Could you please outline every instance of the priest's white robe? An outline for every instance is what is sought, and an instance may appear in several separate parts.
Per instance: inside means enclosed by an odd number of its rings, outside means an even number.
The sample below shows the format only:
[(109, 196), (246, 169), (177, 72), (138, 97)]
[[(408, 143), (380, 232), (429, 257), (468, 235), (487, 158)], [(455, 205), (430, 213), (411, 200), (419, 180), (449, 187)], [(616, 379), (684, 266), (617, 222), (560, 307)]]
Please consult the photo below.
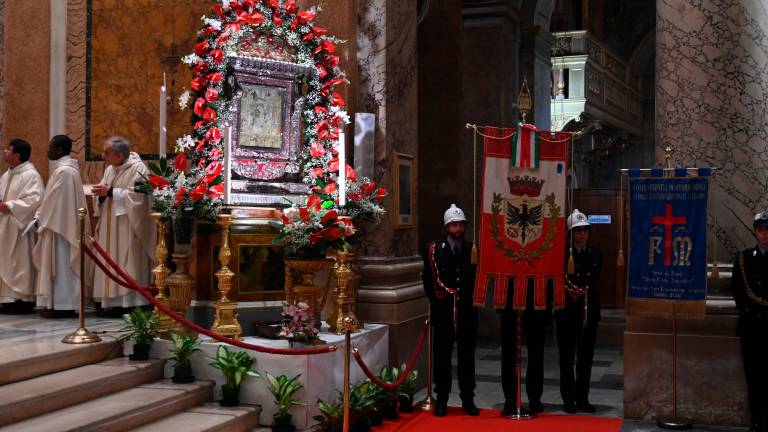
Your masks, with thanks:
[(10, 213), (0, 213), (0, 282), (0, 302), (9, 303), (17, 300), (34, 301), (35, 277), (35, 271), (32, 262), (32, 251), (35, 241), (35, 229), (27, 230), (34, 217), (35, 213), (40, 205), (44, 190), (43, 180), (31, 162), (28, 161), (6, 171), (0, 178), (0, 198), (10, 209)]
[[(97, 240), (114, 260), (120, 266), (141, 285), (148, 285), (156, 244), (156, 226), (150, 215), (150, 200), (148, 195), (132, 191), (136, 182), (142, 181), (141, 175), (147, 175), (148, 171), (137, 153), (132, 153), (122, 166), (108, 166), (100, 183), (109, 185), (113, 190), (113, 197), (108, 197), (100, 203), (98, 197), (94, 195), (94, 209), (99, 218), (97, 225)], [(149, 303), (140, 294), (120, 286), (108, 278), (98, 267), (94, 275), (93, 295), (95, 300), (101, 302), (103, 307), (132, 307)]]
[[(80, 284), (80, 241), (78, 209), (87, 207), (84, 194), (77, 160), (65, 156), (49, 163), (51, 175), (46, 186), (41, 206), (37, 212), (38, 226), (38, 241), (33, 251), (33, 262), (38, 271), (36, 294), (36, 302), (38, 307), (60, 310), (79, 310)], [(85, 222), (86, 235), (89, 235), (89, 223)]]

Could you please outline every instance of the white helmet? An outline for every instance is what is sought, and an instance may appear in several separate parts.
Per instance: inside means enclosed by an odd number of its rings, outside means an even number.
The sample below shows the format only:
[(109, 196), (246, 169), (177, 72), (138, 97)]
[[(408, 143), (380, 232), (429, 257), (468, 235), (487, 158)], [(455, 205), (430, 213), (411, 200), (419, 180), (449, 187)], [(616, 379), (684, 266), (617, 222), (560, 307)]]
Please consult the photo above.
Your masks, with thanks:
[(444, 226), (445, 226), (452, 222), (458, 221), (462, 221), (466, 222), (467, 220), (463, 211), (454, 204), (451, 204), (450, 208), (445, 211), (444, 216)]
[(568, 217), (567, 222), (567, 227), (569, 231), (573, 228), (585, 226), (590, 227), (587, 216), (583, 213), (581, 213), (578, 209), (574, 209), (573, 213)]

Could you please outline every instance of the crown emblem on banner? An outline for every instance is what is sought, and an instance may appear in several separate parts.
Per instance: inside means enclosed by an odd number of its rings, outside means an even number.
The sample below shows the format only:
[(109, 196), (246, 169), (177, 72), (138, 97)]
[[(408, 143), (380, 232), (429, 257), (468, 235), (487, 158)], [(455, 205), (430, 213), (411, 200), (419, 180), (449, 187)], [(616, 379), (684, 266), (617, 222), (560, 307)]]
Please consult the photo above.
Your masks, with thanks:
[(545, 180), (528, 176), (515, 176), (513, 177), (508, 177), (507, 180), (509, 184), (510, 193), (521, 196), (524, 195), (531, 197), (539, 196)]

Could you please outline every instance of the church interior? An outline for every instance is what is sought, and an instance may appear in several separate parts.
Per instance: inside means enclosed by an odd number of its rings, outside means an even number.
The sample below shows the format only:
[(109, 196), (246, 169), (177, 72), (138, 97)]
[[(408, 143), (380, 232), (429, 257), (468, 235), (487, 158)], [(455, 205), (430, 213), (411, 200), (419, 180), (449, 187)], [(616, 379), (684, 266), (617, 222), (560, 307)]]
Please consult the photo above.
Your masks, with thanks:
[[(318, 399), (343, 398), (345, 384), (358, 382), (387, 365), (415, 368), (413, 402), (433, 396), (429, 319), (438, 333), (422, 273), (429, 271), (429, 243), (450, 237), (446, 210), (453, 204), (462, 209), (466, 242), (481, 242), (487, 126), (522, 130), (524, 123), (569, 137), (562, 223), (576, 209), (590, 217), (590, 244), (603, 252), (598, 282), (600, 317), (588, 386), (600, 425), (519, 430), (663, 431), (678, 420), (702, 431), (765, 431), (748, 397), (756, 392), (745, 375), (738, 303), (731, 287), (737, 253), (755, 246), (753, 215), (768, 209), (768, 4), (745, 0), (65, 0), (38, 1), (0, 0), (0, 139), (5, 150), (15, 138), (31, 144), (30, 161), (46, 184), (58, 168), (49, 162), (51, 137), (67, 134), (87, 200), (79, 229), (93, 234), (115, 258), (147, 248), (148, 261), (131, 274), (103, 284), (154, 288), (157, 302), (124, 303), (111, 317), (94, 292), (107, 271), (92, 268), (99, 257), (70, 256), (85, 293), (85, 325), (101, 341), (71, 345), (60, 340), (84, 324), (76, 318), (53, 318), (0, 312), (0, 430), (275, 430), (281, 408), (274, 403), (267, 376), (301, 374), (300, 404), (289, 405), (295, 430), (343, 430), (318, 427)], [(712, 171), (703, 221), (702, 295), (694, 310), (671, 301), (635, 309), (628, 289), (633, 250), (639, 247), (629, 204), (633, 169), (707, 167)], [(188, 189), (197, 216), (186, 243), (175, 240), (177, 221), (146, 206), (143, 227), (149, 238), (118, 247), (103, 231), (110, 210), (122, 215), (98, 189), (114, 165), (108, 157), (121, 136), (142, 161), (149, 203), (163, 180), (181, 164), (205, 179), (202, 205)], [(503, 314), (489, 299), (477, 307), (474, 398), (482, 417), (506, 407), (501, 385)], [(285, 226), (333, 209), (335, 236), (315, 268), (301, 267), (287, 258)], [(246, 378), (238, 407), (220, 407), (222, 374), (208, 364), (222, 354), (219, 345), (251, 355), (261, 378)], [(529, 424), (569, 414), (561, 397), (557, 331), (552, 320), (544, 327), (543, 415)], [(278, 354), (295, 346), (277, 335), (288, 306), (304, 303), (325, 322), (319, 336), (325, 344), (299, 344), (306, 354)], [(134, 342), (121, 342), (122, 314), (141, 305), (161, 328), (146, 361), (127, 361)], [(172, 384), (172, 332), (204, 340), (192, 362), (197, 381)], [(210, 34), (239, 34), (243, 28), (264, 28), (235, 44), (218, 37), (225, 57), (205, 64)], [(455, 365), (449, 406), (462, 407)], [(201, 329), (242, 344), (218, 343)], [(179, 325), (161, 307), (199, 328)], [(0, 258), (10, 263), (15, 247), (7, 247)], [(386, 423), (370, 430), (407, 430)], [(335, 161), (335, 169), (315, 164), (313, 160)], [(136, 223), (110, 225), (115, 234)], [(16, 168), (0, 159), (0, 174)], [(313, 208), (307, 196), (326, 196)], [(523, 343), (523, 366), (532, 357)], [(354, 361), (343, 351), (354, 344)]]

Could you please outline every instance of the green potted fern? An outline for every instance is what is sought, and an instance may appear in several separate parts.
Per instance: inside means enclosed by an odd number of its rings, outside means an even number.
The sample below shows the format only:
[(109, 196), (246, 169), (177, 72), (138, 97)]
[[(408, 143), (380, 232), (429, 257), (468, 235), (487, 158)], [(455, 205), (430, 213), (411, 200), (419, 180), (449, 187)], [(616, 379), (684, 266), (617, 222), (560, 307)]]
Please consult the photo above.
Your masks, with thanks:
[(130, 313), (122, 315), (126, 325), (119, 331), (123, 334), (119, 337), (121, 341), (134, 340), (133, 354), (129, 355), (129, 360), (148, 360), (151, 345), (158, 333), (158, 322), (157, 315), (152, 312), (145, 312), (141, 307), (135, 307)]
[(224, 375), (227, 383), (222, 385), (222, 397), (220, 401), (220, 406), (235, 406), (239, 405), (239, 397), (241, 385), (248, 376), (256, 378), (262, 377), (257, 371), (251, 369), (255, 360), (246, 352), (238, 351), (229, 351), (224, 345), (220, 345), (210, 366), (220, 370)]
[[(389, 420), (393, 420), (399, 418), (398, 407), (399, 397), (399, 393), (397, 389), (391, 390), (383, 390), (380, 395), (377, 404), (383, 418)], [(384, 382), (390, 384), (395, 382), (399, 378), (400, 372), (396, 366), (384, 366), (379, 373), (379, 378)]]
[(175, 383), (187, 383), (194, 382), (195, 378), (192, 372), (191, 360), (190, 359), (193, 354), (202, 350), (199, 348), (200, 342), (195, 337), (187, 335), (182, 335), (175, 333), (171, 333), (172, 343), (170, 351), (173, 355), (172, 359), (175, 363), (173, 367), (174, 373), (172, 380)]
[(272, 430), (276, 432), (292, 432), (296, 429), (292, 422), (292, 415), (288, 412), (293, 406), (306, 405), (299, 400), (293, 399), (293, 395), (304, 386), (298, 380), (301, 374), (289, 378), (285, 375), (274, 376), (268, 373), (266, 374), (269, 385), (269, 388), (275, 399), (277, 410), (273, 416)]
[(315, 432), (342, 432), (343, 422), (343, 405), (337, 400), (330, 402), (328, 402), (318, 399), (317, 404), (320, 414), (312, 418), (318, 422), (314, 427)]
[[(416, 390), (415, 387), (415, 382), (418, 376), (418, 372), (416, 370), (412, 370), (404, 379), (400, 386), (398, 388), (400, 412), (407, 413), (413, 412), (413, 398)], [(406, 369), (406, 365), (404, 362), (400, 367), (400, 374), (404, 373)]]

